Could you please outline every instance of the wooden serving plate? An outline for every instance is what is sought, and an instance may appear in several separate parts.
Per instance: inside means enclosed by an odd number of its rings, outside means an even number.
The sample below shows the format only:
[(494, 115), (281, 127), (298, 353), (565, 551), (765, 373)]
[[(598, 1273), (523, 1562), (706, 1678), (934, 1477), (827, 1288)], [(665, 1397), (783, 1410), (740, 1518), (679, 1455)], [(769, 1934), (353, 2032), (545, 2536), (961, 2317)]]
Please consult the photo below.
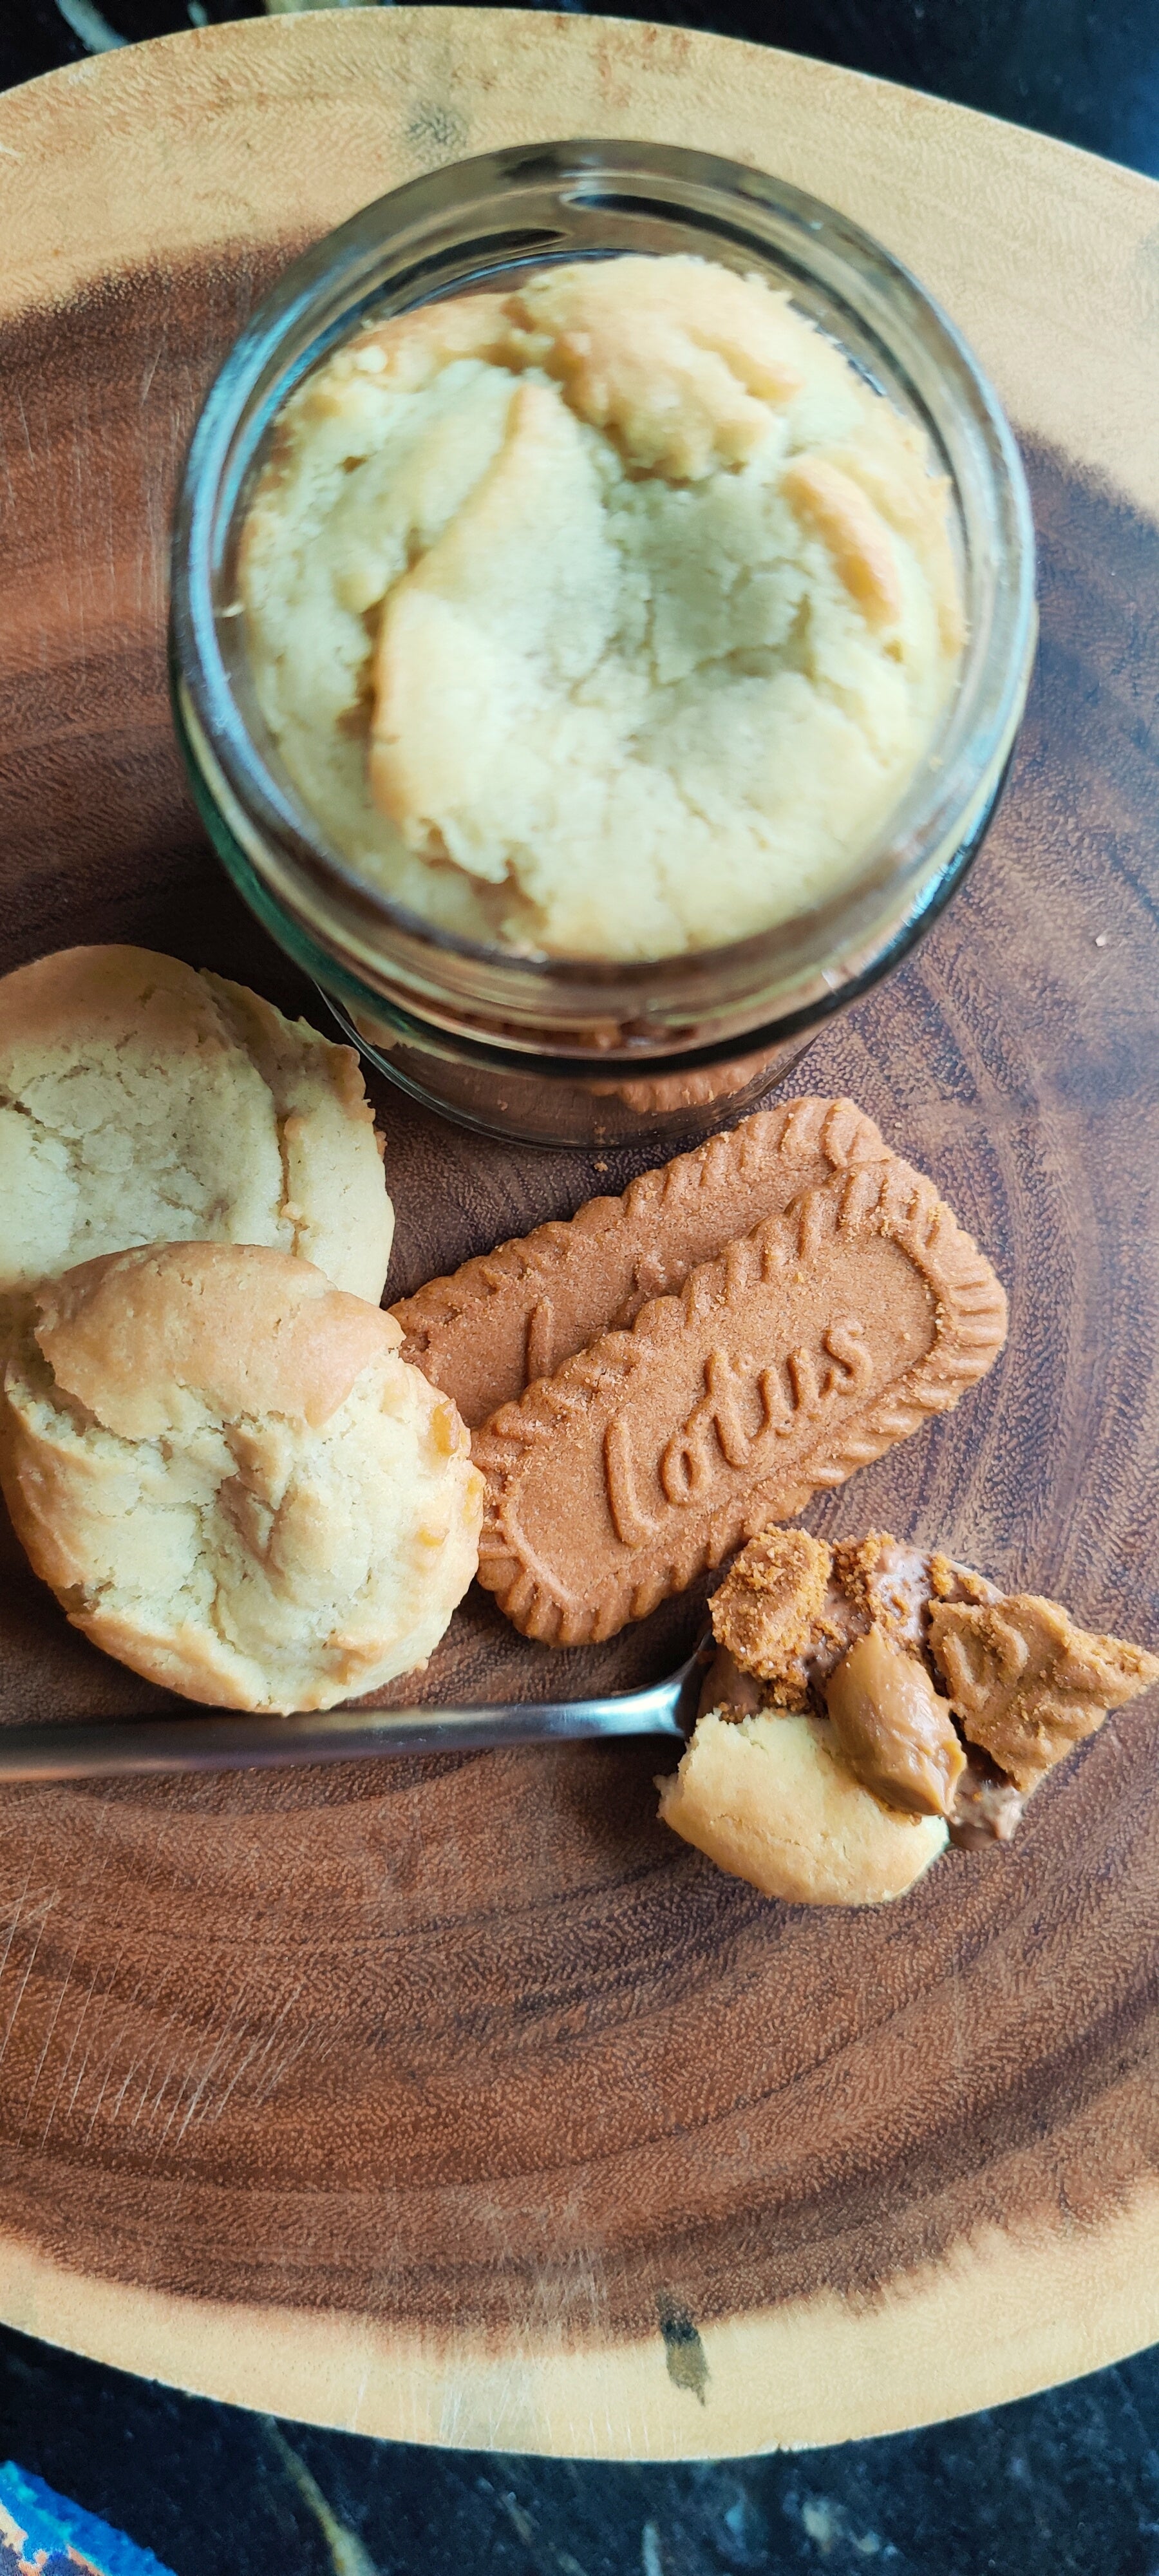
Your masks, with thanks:
[[(0, 1804), (0, 2313), (33, 2333), (224, 2398), (383, 2435), (580, 2454), (712, 2455), (882, 2431), (1009, 2397), (1122, 2354), (1159, 2332), (1159, 1780), (1153, 1703), (1143, 1703), (1046, 1785), (1014, 1847), (947, 1859), (908, 1900), (875, 1914), (792, 1913), (727, 1880), (657, 1826), (648, 1745), (522, 1752), (219, 1780), (9, 1791)], [(279, 1000), (321, 1011), (226, 890), (183, 794), (162, 675), (166, 521), (175, 472), (200, 393), (251, 303), (300, 243), (422, 167), (496, 144), (580, 131), (699, 144), (772, 169), (842, 206), (915, 266), (974, 339), (1025, 437), (1042, 547), (1042, 659), (1009, 793), (975, 875), (911, 964), (813, 1047), (807, 1085), (852, 1092), (943, 1189), (1002, 1269), (1013, 1298), (1009, 1352), (976, 1394), (812, 1516), (820, 1529), (874, 1522), (933, 1541), (1157, 1644), (1159, 868), (1154, 714), (1159, 677), (1158, 190), (1064, 147), (866, 79), (709, 37), (577, 17), (400, 8), (212, 28), (59, 71), (0, 104), (0, 843), (4, 966), (73, 940), (139, 939), (247, 978)], [(629, 1176), (630, 1160), (538, 1155), (468, 1138), (384, 1095), (398, 1227), (392, 1292)], [(426, 1690), (481, 1697), (644, 1678), (674, 1661), (698, 1615), (685, 1601), (602, 1650), (550, 1660), (474, 1596), (459, 1614)], [(151, 1709), (164, 1699), (79, 1641), (11, 1548), (4, 1569), (0, 1708), (11, 1718)]]

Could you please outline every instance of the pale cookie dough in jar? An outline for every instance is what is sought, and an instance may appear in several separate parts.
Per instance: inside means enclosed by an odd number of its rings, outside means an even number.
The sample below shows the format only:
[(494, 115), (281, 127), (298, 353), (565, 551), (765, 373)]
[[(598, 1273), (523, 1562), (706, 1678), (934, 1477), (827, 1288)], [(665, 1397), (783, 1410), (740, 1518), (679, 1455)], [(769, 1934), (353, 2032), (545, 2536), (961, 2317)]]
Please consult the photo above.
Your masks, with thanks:
[(246, 519), (239, 584), (257, 699), (293, 783), (332, 845), (358, 872), (439, 928), (531, 954), (645, 960), (718, 945), (766, 930), (844, 889), (933, 743), (956, 681), (964, 630), (946, 494), (921, 435), (779, 291), (698, 258), (625, 256), (538, 272), (502, 294), (480, 293), (411, 311), (350, 341), (307, 378), (284, 407)]

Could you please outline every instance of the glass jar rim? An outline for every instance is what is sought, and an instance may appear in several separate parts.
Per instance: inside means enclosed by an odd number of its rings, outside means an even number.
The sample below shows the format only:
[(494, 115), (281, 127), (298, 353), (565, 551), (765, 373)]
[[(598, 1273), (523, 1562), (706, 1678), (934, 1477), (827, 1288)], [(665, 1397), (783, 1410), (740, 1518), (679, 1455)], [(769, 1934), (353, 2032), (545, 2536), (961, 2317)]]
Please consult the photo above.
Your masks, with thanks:
[[(1033, 528), (1021, 459), (997, 397), (961, 335), (912, 274), (863, 229), (810, 195), (760, 171), (682, 147), (583, 138), (493, 151), (402, 184), (358, 213), (294, 261), (253, 313), (210, 388), (193, 433), (174, 516), (170, 623), (178, 689), (208, 787), (219, 797), (246, 858), (276, 895), (317, 930), (328, 910), (352, 956), (381, 988), (464, 1000), (517, 1020), (600, 1018), (645, 1031), (658, 1009), (694, 1020), (698, 991), (749, 993), (764, 969), (788, 995), (817, 966), (835, 932), (864, 949), (885, 909), (887, 945), (930, 874), (930, 860), (1006, 758), (1021, 709), (1035, 633)], [(609, 254), (551, 246), (510, 222), (489, 237), (470, 230), (471, 210), (546, 189), (563, 208), (698, 222), (710, 256), (714, 238), (777, 270), (791, 293), (793, 268), (900, 367), (931, 444), (948, 469), (965, 529), (970, 621), (961, 670), (936, 758), (922, 763), (850, 880), (825, 900), (744, 939), (648, 959), (528, 954), (437, 927), (353, 868), (267, 762), (239, 704), (222, 639), (219, 585), (270, 426), (295, 384), (359, 326), (552, 258)], [(393, 256), (399, 274), (387, 285), (380, 273)]]

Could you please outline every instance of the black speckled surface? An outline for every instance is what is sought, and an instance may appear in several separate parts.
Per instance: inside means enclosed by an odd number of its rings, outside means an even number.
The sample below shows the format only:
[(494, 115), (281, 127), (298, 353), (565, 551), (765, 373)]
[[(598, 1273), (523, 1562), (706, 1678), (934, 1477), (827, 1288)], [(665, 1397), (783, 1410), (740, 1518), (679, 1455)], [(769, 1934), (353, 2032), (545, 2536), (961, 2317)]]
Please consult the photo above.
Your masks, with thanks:
[(1068, 2388), (942, 2427), (859, 2445), (719, 2464), (612, 2466), (394, 2446), (283, 2423), (169, 2393), (5, 2332), (0, 2337), (0, 2447), (154, 2551), (176, 2576), (458, 2576), (477, 2569), (516, 2576), (745, 2576), (745, 2571), (826, 2571), (828, 2576), (1154, 2576), (1159, 2567), (1159, 2368), (1148, 2354)]
[[(179, 2576), (460, 2576), (477, 2569), (517, 2576), (708, 2576), (716, 2572), (824, 2570), (834, 2576), (1090, 2576), (1159, 2576), (1159, 2350), (1032, 2400), (915, 2433), (839, 2449), (714, 2465), (620, 2467), (425, 2450), (324, 2433), (180, 2396), (0, 2329), (0, 2457), (10, 2456), (150, 2548)], [(936, 92), (1048, 131), (1159, 176), (1159, 0), (761, 0), (706, 6), (695, 0), (655, 0), (619, 14), (644, 14), (785, 45)], [(82, 56), (89, 40), (139, 39), (190, 24), (261, 12), (232, 0), (0, 0), (0, 87)]]

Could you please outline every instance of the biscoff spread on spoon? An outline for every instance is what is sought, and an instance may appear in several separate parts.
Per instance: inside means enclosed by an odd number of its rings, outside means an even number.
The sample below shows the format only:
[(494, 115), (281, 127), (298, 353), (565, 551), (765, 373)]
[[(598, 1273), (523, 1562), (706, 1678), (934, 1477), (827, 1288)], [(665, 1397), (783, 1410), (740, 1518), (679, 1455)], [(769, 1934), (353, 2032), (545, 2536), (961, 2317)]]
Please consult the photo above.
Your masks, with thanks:
[(713, 946), (770, 928), (848, 886), (931, 745), (954, 685), (964, 634), (946, 496), (920, 434), (782, 294), (707, 260), (627, 256), (549, 268), (510, 288), (416, 308), (352, 339), (306, 378), (282, 411), (244, 528), (239, 577), (257, 701), (292, 782), (333, 848), (365, 878), (442, 929), (535, 954), (645, 959)]
[(1028, 1795), (1107, 1715), (1159, 1681), (1159, 1658), (1134, 1644), (1079, 1628), (1062, 1605), (1031, 1594), (1006, 1592), (969, 1566), (876, 1532), (830, 1544), (802, 1530), (772, 1525), (745, 1546), (711, 1602), (717, 1654), (705, 1677), (697, 1726), (677, 1772), (661, 1781), (661, 1819), (725, 1869), (786, 1902), (850, 1905), (883, 1902), (915, 1885), (950, 1839), (968, 1851), (1012, 1840)]

